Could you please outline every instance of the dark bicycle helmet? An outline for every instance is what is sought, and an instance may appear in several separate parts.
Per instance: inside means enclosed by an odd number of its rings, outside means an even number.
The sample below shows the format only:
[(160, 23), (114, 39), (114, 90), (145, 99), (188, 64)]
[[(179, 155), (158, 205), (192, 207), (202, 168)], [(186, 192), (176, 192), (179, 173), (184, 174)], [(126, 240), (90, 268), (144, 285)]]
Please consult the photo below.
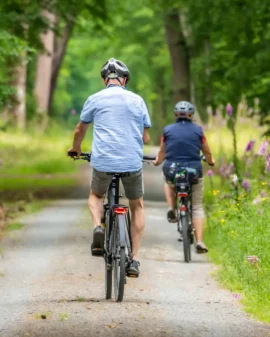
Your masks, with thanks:
[(129, 78), (130, 80), (130, 75), (129, 71), (127, 67), (122, 61), (114, 59), (115, 58), (110, 58), (102, 67), (101, 72), (101, 76), (103, 79), (108, 78), (112, 78), (117, 79), (120, 77), (126, 77), (128, 82)]
[(190, 102), (184, 101), (180, 101), (175, 105), (174, 112), (179, 115), (178, 116), (183, 118), (192, 119), (194, 115), (194, 107)]

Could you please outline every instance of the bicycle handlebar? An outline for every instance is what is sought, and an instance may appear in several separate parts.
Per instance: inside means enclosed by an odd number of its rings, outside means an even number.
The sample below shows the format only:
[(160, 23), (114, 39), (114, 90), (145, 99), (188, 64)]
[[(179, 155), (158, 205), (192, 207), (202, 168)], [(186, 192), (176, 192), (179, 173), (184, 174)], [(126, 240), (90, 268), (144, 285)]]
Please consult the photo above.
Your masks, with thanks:
[[(68, 152), (68, 156), (73, 158), (75, 159), (79, 159), (86, 160), (90, 162), (92, 153), (90, 152), (83, 152), (80, 154), (80, 158), (76, 158), (77, 156), (77, 152)], [(154, 160), (157, 158), (154, 156), (143, 156), (143, 160), (150, 161)]]

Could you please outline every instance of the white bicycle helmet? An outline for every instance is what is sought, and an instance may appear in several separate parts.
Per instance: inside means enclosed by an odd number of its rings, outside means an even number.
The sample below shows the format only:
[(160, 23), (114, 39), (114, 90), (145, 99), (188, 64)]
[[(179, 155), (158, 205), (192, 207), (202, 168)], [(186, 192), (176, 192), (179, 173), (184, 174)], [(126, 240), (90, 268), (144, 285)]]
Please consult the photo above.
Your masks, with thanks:
[(125, 64), (122, 61), (114, 59), (115, 58), (110, 58), (109, 60), (105, 62), (106, 63), (102, 66), (101, 73), (101, 77), (104, 79), (108, 78), (109, 79), (118, 79), (119, 81), (119, 77), (126, 77), (128, 82), (129, 78), (130, 80), (130, 75), (129, 70)]
[(184, 101), (180, 101), (175, 105), (174, 112), (181, 118), (192, 119), (194, 115), (194, 106), (190, 102)]

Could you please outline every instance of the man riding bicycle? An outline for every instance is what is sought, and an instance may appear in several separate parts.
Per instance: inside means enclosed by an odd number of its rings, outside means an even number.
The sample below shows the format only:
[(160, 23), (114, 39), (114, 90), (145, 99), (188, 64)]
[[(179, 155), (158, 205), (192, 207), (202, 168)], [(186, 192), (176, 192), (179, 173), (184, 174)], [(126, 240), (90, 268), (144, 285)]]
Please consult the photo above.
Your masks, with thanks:
[(81, 152), (81, 144), (90, 123), (94, 124), (91, 164), (93, 169), (90, 194), (88, 203), (94, 224), (93, 242), (91, 246), (92, 254), (97, 249), (103, 249), (104, 243), (104, 230), (101, 224), (103, 213), (103, 199), (112, 178), (109, 172), (121, 173), (130, 172), (130, 176), (122, 178), (125, 194), (128, 199), (131, 212), (131, 232), (133, 261), (127, 266), (127, 274), (139, 276), (139, 264), (137, 256), (145, 224), (143, 204), (143, 195), (144, 191), (142, 171), (143, 143), (148, 142), (150, 138), (148, 133), (151, 123), (147, 108), (143, 99), (139, 96), (126, 89), (126, 85), (130, 78), (130, 74), (126, 65), (121, 61), (111, 58), (102, 66), (101, 73), (106, 88), (89, 97), (85, 103), (78, 123), (75, 130), (73, 146), (68, 152), (77, 152), (78, 158)]
[(200, 153), (202, 151), (209, 165), (214, 165), (215, 162), (211, 154), (211, 152), (201, 127), (192, 122), (194, 114), (194, 107), (191, 103), (184, 101), (176, 103), (174, 111), (176, 119), (176, 123), (168, 125), (164, 128), (163, 134), (158, 155), (156, 159), (152, 164), (159, 165), (165, 160), (163, 171), (165, 178), (165, 184), (164, 189), (166, 198), (169, 208), (167, 216), (169, 222), (176, 222), (175, 204), (176, 205), (174, 185), (173, 184), (176, 172), (176, 168), (180, 166), (188, 167), (196, 169), (199, 173), (199, 183), (192, 186), (192, 219), (197, 242), (196, 249), (198, 253), (207, 253), (208, 249), (203, 242), (204, 212), (202, 203), (203, 197), (203, 174)]

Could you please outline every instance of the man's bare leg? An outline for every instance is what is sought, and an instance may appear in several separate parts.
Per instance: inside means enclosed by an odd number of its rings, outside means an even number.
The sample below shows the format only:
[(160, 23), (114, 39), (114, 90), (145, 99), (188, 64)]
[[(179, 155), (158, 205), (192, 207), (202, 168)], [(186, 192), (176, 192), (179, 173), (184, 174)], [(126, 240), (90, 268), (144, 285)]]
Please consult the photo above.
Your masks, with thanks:
[(88, 202), (89, 209), (92, 217), (93, 221), (95, 227), (100, 226), (101, 226), (101, 219), (103, 215), (103, 196), (101, 196), (94, 194), (92, 190), (91, 190)]
[(129, 200), (129, 205), (131, 213), (131, 229), (132, 249), (133, 259), (136, 260), (137, 258), (138, 252), (140, 245), (145, 226), (145, 220), (143, 203), (143, 199), (141, 196), (141, 198), (134, 200)]
[(102, 256), (103, 252), (104, 242), (104, 230), (102, 226), (101, 225), (101, 219), (103, 215), (103, 196), (101, 196), (94, 194), (92, 190), (91, 190), (88, 202), (88, 204), (94, 225), (93, 240), (91, 247), (92, 254), (96, 256)]

